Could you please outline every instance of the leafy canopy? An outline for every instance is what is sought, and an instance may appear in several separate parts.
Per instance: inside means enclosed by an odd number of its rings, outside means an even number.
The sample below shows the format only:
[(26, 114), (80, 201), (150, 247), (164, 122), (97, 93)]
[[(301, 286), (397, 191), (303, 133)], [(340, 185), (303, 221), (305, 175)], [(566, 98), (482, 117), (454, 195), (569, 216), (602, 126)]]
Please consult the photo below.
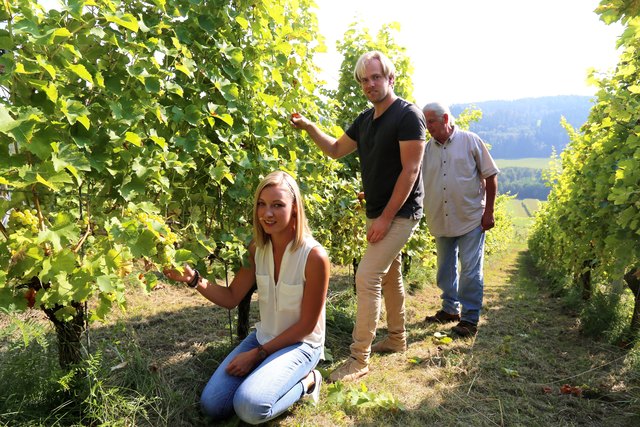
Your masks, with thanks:
[[(287, 124), (291, 112), (301, 110), (318, 114), (313, 53), (323, 48), (315, 17), (308, 12), (312, 1), (182, 0), (66, 0), (59, 10), (43, 11), (35, 0), (17, 0), (0, 5), (0, 45), (8, 49), (0, 58), (0, 184), (3, 189), (0, 212), (10, 212), (0, 243), (0, 306), (24, 307), (31, 302), (24, 298), (35, 289), (35, 305), (54, 309), (57, 317), (67, 321), (76, 313), (73, 304), (96, 298), (93, 318), (103, 318), (113, 305), (125, 307), (125, 287), (137, 284), (152, 288), (163, 265), (195, 262), (205, 269), (204, 260), (211, 252), (224, 264), (239, 265), (250, 237), (250, 219), (253, 190), (262, 176), (275, 169), (287, 170), (298, 178), (308, 200), (312, 223), (320, 223), (337, 190), (354, 193), (348, 183), (327, 181), (341, 165), (328, 161)], [(318, 237), (327, 244), (331, 234), (325, 232)]]

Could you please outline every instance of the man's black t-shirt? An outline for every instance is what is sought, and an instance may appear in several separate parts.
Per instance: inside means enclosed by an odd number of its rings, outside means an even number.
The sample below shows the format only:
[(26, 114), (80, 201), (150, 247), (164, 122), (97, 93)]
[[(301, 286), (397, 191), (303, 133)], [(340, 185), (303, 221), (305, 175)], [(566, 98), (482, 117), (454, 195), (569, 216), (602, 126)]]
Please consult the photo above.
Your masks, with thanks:
[[(423, 113), (418, 107), (398, 97), (380, 117), (374, 119), (374, 108), (369, 109), (360, 114), (346, 132), (349, 137), (357, 142), (357, 147), (360, 160), (361, 172), (366, 202), (366, 213), (368, 218), (376, 218), (381, 215), (390, 199), (397, 180), (402, 170), (399, 141), (420, 140), (424, 141), (426, 137), (426, 126)], [(404, 218), (421, 219), (424, 194), (422, 180), (422, 173), (419, 173), (411, 192), (406, 201), (396, 215)]]

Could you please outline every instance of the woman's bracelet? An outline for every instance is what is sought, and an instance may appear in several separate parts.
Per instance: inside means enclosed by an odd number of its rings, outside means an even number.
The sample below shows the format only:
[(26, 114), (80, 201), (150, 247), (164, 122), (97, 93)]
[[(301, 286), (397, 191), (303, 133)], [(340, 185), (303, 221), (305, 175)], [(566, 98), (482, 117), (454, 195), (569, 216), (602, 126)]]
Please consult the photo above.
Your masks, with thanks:
[(196, 288), (200, 280), (200, 272), (199, 274), (198, 270), (194, 270), (195, 273), (193, 277), (187, 284), (190, 288)]

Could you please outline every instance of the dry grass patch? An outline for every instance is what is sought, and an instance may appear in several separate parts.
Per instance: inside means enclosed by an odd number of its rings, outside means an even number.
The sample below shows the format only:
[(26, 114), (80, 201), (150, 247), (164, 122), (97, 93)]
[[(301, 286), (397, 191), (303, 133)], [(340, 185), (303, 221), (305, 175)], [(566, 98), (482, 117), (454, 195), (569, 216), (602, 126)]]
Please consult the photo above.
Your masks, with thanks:
[[(321, 390), (321, 402), (318, 408), (306, 403), (296, 405), (287, 413), (266, 425), (275, 426), (409, 426), (440, 425), (454, 426), (553, 425), (639, 425), (640, 401), (638, 362), (640, 355), (582, 336), (577, 318), (565, 312), (561, 301), (546, 294), (522, 247), (514, 247), (509, 252), (487, 259), (485, 271), (485, 307), (477, 337), (472, 339), (454, 339), (450, 344), (435, 337), (435, 332), (448, 332), (452, 325), (425, 325), (422, 320), (440, 307), (439, 291), (433, 283), (426, 283), (407, 297), (407, 323), (409, 347), (405, 354), (372, 355), (370, 373), (355, 384), (345, 384), (345, 390), (367, 390), (368, 396), (391, 395), (403, 409), (332, 403), (327, 382)], [(106, 323), (92, 324), (90, 331), (92, 353), (100, 348), (113, 367), (125, 361), (130, 364), (116, 371), (120, 376), (135, 368), (141, 378), (148, 376), (163, 385), (155, 396), (160, 398), (159, 416), (151, 416), (153, 426), (203, 426), (208, 424), (198, 411), (197, 404), (201, 390), (222, 359), (235, 344), (236, 312), (214, 306), (192, 290), (184, 287), (162, 284), (149, 294), (136, 290), (128, 294), (128, 309), (124, 312), (114, 311)], [(327, 373), (348, 357), (355, 307), (352, 272), (346, 268), (333, 268), (329, 293), (327, 353), (333, 357), (319, 366)], [(581, 387), (586, 393), (581, 397), (559, 392), (564, 384)], [(47, 323), (40, 311), (28, 311), (24, 317)], [(218, 425), (231, 426), (242, 425), (235, 417)], [(386, 334), (383, 312), (377, 339)], [(257, 320), (257, 304), (252, 304), (251, 325)]]

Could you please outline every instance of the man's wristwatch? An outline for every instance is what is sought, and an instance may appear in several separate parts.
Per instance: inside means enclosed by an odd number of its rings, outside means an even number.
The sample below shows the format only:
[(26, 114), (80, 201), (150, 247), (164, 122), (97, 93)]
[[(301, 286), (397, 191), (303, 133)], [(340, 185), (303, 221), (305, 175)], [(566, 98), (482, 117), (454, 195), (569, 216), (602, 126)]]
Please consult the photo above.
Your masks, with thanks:
[(200, 275), (198, 271), (199, 270), (194, 270), (194, 274), (195, 273), (193, 277), (187, 284), (190, 288), (196, 288), (198, 284), (200, 279)]
[(258, 356), (261, 361), (267, 358), (268, 356), (268, 352), (264, 349), (262, 345), (258, 345), (257, 350), (258, 348)]

